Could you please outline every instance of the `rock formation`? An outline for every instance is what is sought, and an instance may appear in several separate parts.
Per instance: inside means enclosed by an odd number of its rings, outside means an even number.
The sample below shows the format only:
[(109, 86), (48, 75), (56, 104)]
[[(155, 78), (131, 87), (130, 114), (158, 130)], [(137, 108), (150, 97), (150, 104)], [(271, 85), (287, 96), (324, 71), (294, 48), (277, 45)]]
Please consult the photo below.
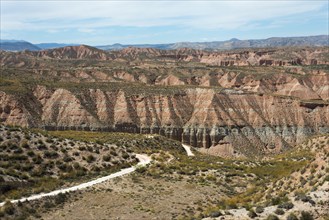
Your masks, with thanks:
[[(280, 60), (272, 58), (283, 52), (279, 49), (237, 52), (215, 53), (185, 49), (174, 51), (162, 51), (154, 49), (139, 49), (129, 48), (112, 54), (87, 47), (82, 46), (37, 52), (1, 52), (2, 79), (0, 97), (0, 113), (1, 123), (55, 130), (92, 130), (143, 133), (157, 133), (196, 147), (221, 147), (232, 153), (248, 155), (277, 152), (301, 142), (311, 135), (322, 133), (329, 133), (329, 83), (328, 60), (324, 59), (325, 50), (320, 48), (306, 50), (298, 49), (294, 52), (288, 51), (286, 55), (289, 59)], [(205, 66), (205, 62), (217, 66)], [(234, 65), (243, 67), (229, 67)]]

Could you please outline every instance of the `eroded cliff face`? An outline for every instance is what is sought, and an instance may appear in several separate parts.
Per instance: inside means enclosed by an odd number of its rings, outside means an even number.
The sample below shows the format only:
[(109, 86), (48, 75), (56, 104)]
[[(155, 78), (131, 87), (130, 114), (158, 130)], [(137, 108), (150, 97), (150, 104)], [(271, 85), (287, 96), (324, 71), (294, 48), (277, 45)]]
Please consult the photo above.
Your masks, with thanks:
[(7, 94), (4, 92), (0, 91), (0, 120), (6, 124), (24, 126), (22, 127), (27, 127), (33, 125), (31, 116), (27, 110), (25, 109), (24, 105), (17, 100), (15, 96)]
[(42, 86), (37, 86), (31, 94), (35, 97), (35, 102), (29, 105), (40, 106), (40, 115), (33, 115), (24, 107), (24, 103), (19, 104), (15, 97), (1, 93), (1, 120), (6, 124), (13, 124), (55, 130), (59, 129), (115, 131), (141, 133), (153, 133), (160, 134), (193, 146), (207, 148), (216, 146), (224, 148), (228, 145), (232, 147), (236, 153), (248, 154), (257, 153), (277, 152), (302, 141), (310, 135), (329, 132), (329, 104), (318, 104), (308, 105), (296, 99), (271, 95), (250, 94), (227, 90), (219, 92), (207, 88), (187, 89), (176, 95), (127, 95), (124, 90), (112, 91), (103, 91), (99, 89), (89, 89), (83, 92), (75, 93), (65, 89), (48, 89)]
[(288, 51), (281, 49), (271, 50), (220, 52), (214, 52), (185, 49), (169, 51), (130, 48), (110, 53), (84, 46), (45, 51), (12, 53), (0, 52), (2, 77), (0, 83), (0, 120), (5, 124), (53, 129), (93, 130), (160, 134), (196, 147), (205, 148), (225, 156), (247, 156), (278, 152), (301, 142), (311, 135), (329, 132), (329, 72), (326, 48), (299, 49)]

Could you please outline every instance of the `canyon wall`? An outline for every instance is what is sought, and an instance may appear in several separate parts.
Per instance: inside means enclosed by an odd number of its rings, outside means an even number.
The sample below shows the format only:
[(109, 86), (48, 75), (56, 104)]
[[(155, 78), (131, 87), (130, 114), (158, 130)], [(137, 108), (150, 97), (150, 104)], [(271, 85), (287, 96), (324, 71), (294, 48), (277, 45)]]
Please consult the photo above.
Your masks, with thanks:
[[(103, 91), (99, 89), (89, 89), (83, 92), (75, 93), (65, 89), (48, 89), (42, 86), (36, 86), (28, 102), (21, 102), (14, 96), (0, 93), (1, 104), (0, 109), (0, 116), (2, 123), (14, 125), (21, 125), (29, 127), (38, 127), (50, 130), (80, 130), (111, 131), (159, 134), (181, 141), (192, 146), (208, 148), (212, 146), (231, 145), (238, 151), (246, 154), (251, 153), (250, 149), (262, 152), (276, 152), (295, 144), (304, 141), (308, 136), (321, 133), (329, 133), (329, 105), (315, 102), (309, 103), (289, 97), (283, 97), (263, 94), (240, 93), (230, 90), (224, 90), (220, 92), (205, 88), (185, 89), (178, 94), (170, 95), (127, 95), (124, 90), (112, 91)], [(32, 113), (29, 106), (35, 107)]]

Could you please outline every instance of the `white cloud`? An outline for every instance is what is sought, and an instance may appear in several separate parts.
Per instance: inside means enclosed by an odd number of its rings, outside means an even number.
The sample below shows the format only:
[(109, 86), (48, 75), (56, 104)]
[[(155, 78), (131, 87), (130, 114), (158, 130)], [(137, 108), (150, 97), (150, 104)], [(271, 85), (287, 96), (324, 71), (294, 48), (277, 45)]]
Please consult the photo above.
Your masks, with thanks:
[(214, 29), (218, 28), (229, 29), (236, 29), (248, 25), (252, 27), (252, 23), (268, 19), (272, 19), (299, 14), (299, 13), (312, 12), (316, 11), (323, 7), (328, 5), (328, 1), (120, 1), (16, 1), (1, 1), (1, 29), (8, 30), (51, 30), (73, 28), (81, 32), (90, 33), (96, 28), (112, 26), (153, 27), (151, 26), (167, 26), (171, 25), (195, 28)]

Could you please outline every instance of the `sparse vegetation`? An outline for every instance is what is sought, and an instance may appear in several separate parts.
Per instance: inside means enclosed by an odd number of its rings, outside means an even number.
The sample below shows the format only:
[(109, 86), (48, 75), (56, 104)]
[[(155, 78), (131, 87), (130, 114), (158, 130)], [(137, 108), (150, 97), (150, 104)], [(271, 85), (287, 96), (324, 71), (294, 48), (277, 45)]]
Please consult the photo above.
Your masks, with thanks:
[[(126, 167), (137, 162), (134, 156), (131, 152), (127, 152), (125, 147), (118, 147), (114, 145), (106, 144), (97, 144), (90, 142), (73, 141), (65, 139), (61, 139), (50, 136), (45, 132), (44, 135), (19, 128), (13, 127), (8, 128), (0, 125), (0, 137), (2, 137), (0, 144), (0, 176), (2, 181), (0, 183), (0, 201), (26, 196), (30, 194), (49, 191), (68, 184), (68, 182), (75, 182), (90, 178), (96, 175), (102, 175), (113, 172), (123, 167)], [(102, 156), (101, 152), (106, 152), (109, 147), (116, 153), (116, 163), (99, 160)], [(74, 153), (78, 146), (90, 147), (91, 151), (78, 154)], [(97, 153), (93, 151), (96, 147), (99, 152)], [(56, 144), (57, 152), (54, 148), (53, 144)], [(22, 137), (29, 136), (29, 140)], [(81, 159), (85, 156), (85, 162)]]
[[(34, 139), (33, 132), (31, 135), (30, 149), (21, 148), (23, 152), (13, 153), (19, 149), (19, 144), (6, 145), (5, 149), (10, 149), (11, 155), (4, 154), (2, 164), (5, 165), (5, 160), (28, 160), (36, 158), (40, 165), (37, 170), (33, 167), (25, 166), (21, 170), (32, 170), (31, 176), (40, 180), (46, 175), (53, 175), (63, 171), (59, 179), (53, 178), (44, 178), (34, 192), (39, 192), (57, 187), (65, 182), (79, 179), (79, 177), (89, 174), (102, 172), (104, 164), (120, 164), (113, 152), (117, 152), (117, 155), (127, 159), (131, 158), (131, 152), (146, 152), (152, 155), (154, 163), (148, 167), (139, 167), (136, 172), (131, 178), (131, 182), (135, 187), (140, 185), (142, 193), (145, 190), (154, 193), (156, 188), (159, 198), (168, 192), (160, 186), (150, 186), (146, 190), (143, 185), (144, 179), (175, 185), (185, 183), (191, 184), (199, 190), (203, 188), (218, 190), (225, 195), (218, 198), (206, 197), (184, 209), (184, 213), (176, 216), (184, 217), (195, 216), (208, 216), (227, 215), (224, 210), (244, 207), (249, 211), (245, 214), (252, 218), (259, 216), (269, 219), (277, 219), (287, 211), (289, 218), (294, 219), (290, 211), (294, 206), (289, 193), (295, 192), (296, 199), (313, 205), (312, 199), (308, 196), (307, 191), (294, 191), (294, 187), (285, 192), (286, 185), (293, 186), (291, 176), (296, 176), (300, 180), (300, 174), (310, 176), (311, 168), (316, 169), (312, 176), (321, 178), (321, 182), (325, 180), (326, 175), (317, 175), (326, 172), (327, 165), (319, 166), (314, 165), (316, 155), (311, 149), (299, 148), (265, 160), (257, 159), (227, 159), (196, 153), (196, 157), (188, 157), (177, 142), (160, 137), (147, 138), (142, 135), (129, 134), (126, 136), (120, 133), (82, 132), (75, 131), (57, 132), (42, 132), (41, 138), (46, 135), (53, 138), (53, 143), (43, 142), (47, 148), (41, 151), (33, 151), (40, 143)], [(135, 206), (134, 210), (147, 213), (154, 213), (154, 208), (143, 206)], [(49, 144), (55, 144), (59, 149), (63, 148), (67, 149), (65, 153), (61, 151), (56, 151), (60, 156), (52, 156), (53, 149)], [(57, 206), (57, 202), (53, 200), (46, 203), (41, 207), (48, 209)], [(263, 210), (272, 205), (277, 206), (277, 210), (269, 215)], [(15, 169), (7, 169), (11, 176), (22, 177), (15, 166)], [(123, 146), (124, 151), (116, 151), (113, 142)], [(310, 218), (307, 213), (299, 213), (300, 218)], [(51, 174), (50, 170), (57, 167), (58, 171)], [(11, 156), (24, 154), (28, 158), (20, 157)], [(95, 143), (99, 137), (101, 145)], [(20, 213), (20, 208), (15, 207), (16, 212)], [(7, 190), (7, 186), (3, 185), (3, 190)], [(72, 145), (71, 143), (79, 143), (79, 145)], [(99, 149), (99, 155), (94, 149)], [(82, 146), (85, 150), (79, 150)], [(27, 176), (27, 181), (31, 177)], [(19, 198), (21, 194), (16, 194)]]

